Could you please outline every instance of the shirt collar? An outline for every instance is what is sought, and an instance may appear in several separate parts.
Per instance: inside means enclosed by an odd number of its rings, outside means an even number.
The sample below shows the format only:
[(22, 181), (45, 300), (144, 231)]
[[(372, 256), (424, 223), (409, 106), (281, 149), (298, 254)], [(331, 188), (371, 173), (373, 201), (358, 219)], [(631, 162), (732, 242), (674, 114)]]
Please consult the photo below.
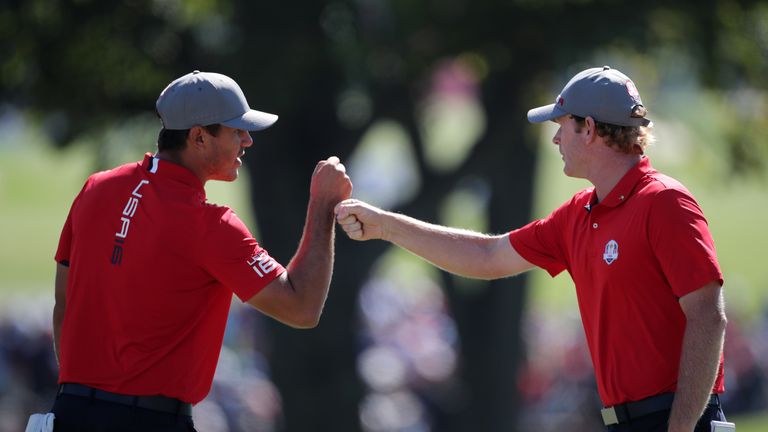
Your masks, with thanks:
[(640, 161), (627, 172), (616, 185), (599, 204), (608, 207), (617, 207), (628, 199), (641, 179), (648, 174), (656, 171), (651, 165), (649, 158), (647, 156), (643, 156)]
[(167, 160), (158, 158), (150, 153), (146, 153), (141, 165), (145, 169), (152, 175), (157, 175), (177, 181), (189, 186), (199, 193), (203, 202), (206, 199), (204, 185), (198, 177), (188, 169), (180, 165)]

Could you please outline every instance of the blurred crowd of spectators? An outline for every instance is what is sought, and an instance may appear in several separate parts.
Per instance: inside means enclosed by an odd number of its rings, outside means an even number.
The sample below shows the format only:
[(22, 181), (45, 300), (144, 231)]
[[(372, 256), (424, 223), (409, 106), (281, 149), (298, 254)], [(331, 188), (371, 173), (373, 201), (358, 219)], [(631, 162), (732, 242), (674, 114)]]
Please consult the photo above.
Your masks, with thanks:
[[(369, 392), (359, 407), (361, 423), (366, 431), (430, 431), (434, 407), (450, 404), (459, 360), (459, 339), (440, 287), (428, 279), (415, 279), (406, 286), (387, 279), (373, 278), (362, 289), (360, 301), (361, 338), (365, 342), (358, 358), (358, 371)], [(600, 430), (599, 405), (590, 361), (577, 313), (553, 315), (531, 309), (525, 317), (526, 355), (519, 372), (517, 385), (523, 400), (520, 429), (543, 431), (568, 430), (577, 431)], [(210, 432), (267, 431), (279, 430), (281, 407), (279, 391), (269, 379), (267, 361), (259, 344), (266, 323), (261, 315), (247, 307), (234, 303), (211, 394), (193, 410), (198, 430)], [(9, 301), (0, 307), (0, 432), (22, 431), (30, 412), (48, 412), (55, 398), (57, 368), (52, 348), (50, 324), (52, 303), (50, 299), (29, 298)], [(768, 410), (768, 311), (758, 320), (743, 328), (738, 317), (730, 314), (726, 342), (726, 391), (723, 400), (727, 415)]]

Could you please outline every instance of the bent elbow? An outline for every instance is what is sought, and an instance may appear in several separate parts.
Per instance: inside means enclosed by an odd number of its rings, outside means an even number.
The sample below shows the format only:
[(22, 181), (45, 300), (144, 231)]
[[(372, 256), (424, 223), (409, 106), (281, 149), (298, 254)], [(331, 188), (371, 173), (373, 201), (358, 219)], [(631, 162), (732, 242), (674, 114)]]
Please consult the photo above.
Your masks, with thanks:
[(726, 329), (728, 321), (723, 303), (720, 301), (716, 308), (714, 308), (712, 319), (713, 325), (717, 328), (724, 331)]
[(722, 312), (718, 314), (718, 317), (719, 327), (724, 330), (726, 329), (728, 321), (727, 317), (724, 311), (722, 311)]
[(319, 312), (314, 314), (303, 314), (294, 318), (289, 324), (292, 328), (297, 329), (302, 329), (304, 330), (309, 329), (313, 329), (319, 325), (320, 316)]
[(728, 320), (723, 310), (721, 310), (711, 312), (707, 317), (702, 317), (696, 321), (699, 327), (708, 329), (713, 332), (718, 333), (724, 333), (726, 329)]
[(320, 318), (322, 314), (322, 307), (315, 307), (306, 306), (295, 309), (288, 320), (285, 323), (295, 329), (311, 329), (317, 327), (319, 324)]

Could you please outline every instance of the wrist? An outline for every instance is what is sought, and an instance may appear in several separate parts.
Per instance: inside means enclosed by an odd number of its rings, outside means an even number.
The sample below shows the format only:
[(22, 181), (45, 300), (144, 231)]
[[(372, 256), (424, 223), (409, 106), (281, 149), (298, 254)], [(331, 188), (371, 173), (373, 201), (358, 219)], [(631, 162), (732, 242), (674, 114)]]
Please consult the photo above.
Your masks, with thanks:
[(328, 230), (332, 230), (335, 223), (334, 206), (332, 202), (328, 200), (313, 200), (315, 199), (309, 201), (306, 215), (305, 228), (310, 230), (321, 229), (324, 231)]
[(696, 421), (691, 422), (680, 419), (678, 415), (673, 411), (670, 416), (667, 432), (691, 432), (695, 429)]
[(331, 198), (325, 197), (316, 197), (312, 196), (314, 197), (310, 197), (309, 204), (309, 209), (314, 212), (319, 213), (329, 213), (333, 214), (335, 205), (340, 201)]
[(414, 235), (414, 231), (410, 229), (411, 227), (409, 217), (402, 214), (387, 211), (383, 211), (381, 215), (380, 221), (381, 239), (397, 245), (402, 245), (405, 240)]
[(394, 242), (392, 231), (392, 222), (397, 216), (387, 211), (382, 211), (380, 217), (380, 223), (381, 239), (388, 242)]

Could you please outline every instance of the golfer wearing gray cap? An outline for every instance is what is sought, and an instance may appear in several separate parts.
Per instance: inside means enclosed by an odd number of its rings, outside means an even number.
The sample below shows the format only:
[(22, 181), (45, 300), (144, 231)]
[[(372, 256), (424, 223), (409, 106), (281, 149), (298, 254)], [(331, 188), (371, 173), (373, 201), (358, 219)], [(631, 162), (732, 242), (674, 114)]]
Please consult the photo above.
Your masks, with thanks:
[(488, 279), (512, 276), (538, 266), (555, 276), (566, 269), (574, 281), (584, 328), (594, 366), (598, 390), (605, 408), (601, 414), (608, 431), (710, 431), (710, 421), (725, 421), (717, 395), (723, 391), (722, 348), (726, 321), (721, 292), (723, 280), (717, 261), (714, 244), (702, 211), (688, 190), (677, 181), (654, 170), (644, 152), (652, 137), (646, 111), (634, 82), (622, 73), (607, 66), (583, 70), (569, 81), (552, 104), (529, 110), (528, 117), (531, 122), (554, 121), (559, 127), (552, 140), (562, 154), (565, 175), (589, 180), (594, 186), (581, 191), (544, 218), (502, 235), (490, 235), (433, 225), (403, 215), (391, 213), (357, 200), (345, 200), (336, 207), (337, 220), (349, 237), (356, 240), (383, 239), (403, 247), (446, 270), (467, 277)]
[(215, 73), (194, 71), (172, 82), (158, 97), (156, 108), (162, 124), (156, 154), (146, 154), (143, 160), (91, 175), (73, 203), (61, 235), (57, 252), (56, 299), (53, 316), (56, 354), (60, 365), (59, 390), (53, 409), (56, 431), (149, 430), (192, 431), (191, 405), (201, 401), (210, 390), (233, 294), (266, 314), (295, 328), (316, 327), (328, 292), (333, 264), (334, 206), (351, 195), (352, 185), (337, 157), (319, 161), (312, 176), (304, 234), (294, 257), (285, 267), (273, 259), (230, 208), (206, 202), (204, 185), (210, 180), (235, 181), (246, 150), (254, 144), (249, 132), (262, 130), (274, 124), (278, 116), (251, 109), (240, 87), (229, 77)]

